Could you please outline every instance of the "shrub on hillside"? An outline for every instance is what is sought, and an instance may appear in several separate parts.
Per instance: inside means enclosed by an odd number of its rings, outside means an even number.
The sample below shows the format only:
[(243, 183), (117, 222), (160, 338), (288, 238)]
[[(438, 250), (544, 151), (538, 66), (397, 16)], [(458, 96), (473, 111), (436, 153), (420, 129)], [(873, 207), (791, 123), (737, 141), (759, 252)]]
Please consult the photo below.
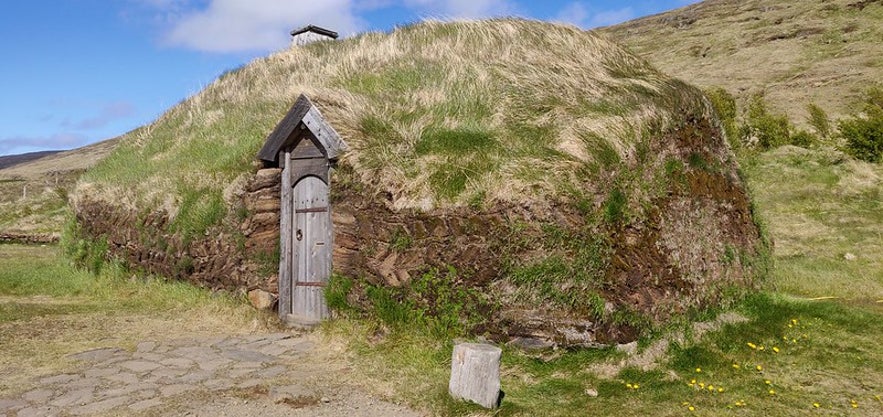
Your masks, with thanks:
[(855, 158), (869, 162), (883, 162), (883, 90), (875, 88), (868, 91), (863, 115), (839, 121), (839, 130), (845, 141), (845, 151)]
[(794, 127), (785, 115), (772, 113), (761, 95), (755, 95), (751, 99), (739, 130), (739, 136), (744, 143), (759, 150), (767, 150), (790, 144), (802, 147), (810, 147), (816, 144), (819, 138), (807, 131), (800, 131), (794, 132)]
[(737, 117), (737, 106), (735, 98), (726, 90), (720, 87), (714, 87), (705, 92), (722, 123), (722, 126), (732, 147), (736, 148), (740, 147), (739, 132), (736, 119)]
[(818, 138), (810, 132), (804, 130), (800, 130), (790, 136), (789, 142), (793, 145), (805, 148), (809, 148), (813, 146), (818, 142)]
[(819, 137), (826, 139), (831, 136), (831, 125), (827, 113), (819, 106), (813, 103), (808, 103), (807, 108), (808, 116), (807, 121), (815, 130)]

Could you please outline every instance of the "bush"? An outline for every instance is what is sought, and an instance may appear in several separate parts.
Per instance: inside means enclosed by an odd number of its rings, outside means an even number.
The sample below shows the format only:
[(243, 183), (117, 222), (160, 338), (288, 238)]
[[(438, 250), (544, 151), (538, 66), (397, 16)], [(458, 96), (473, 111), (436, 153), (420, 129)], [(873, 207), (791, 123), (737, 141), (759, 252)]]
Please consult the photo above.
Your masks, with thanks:
[(791, 136), (789, 141), (791, 145), (807, 148), (811, 147), (817, 144), (818, 140), (816, 136), (809, 132), (801, 130)]
[(737, 112), (737, 107), (735, 98), (725, 89), (718, 87), (714, 87), (705, 92), (722, 123), (722, 126), (730, 143), (731, 147), (736, 148), (740, 147), (738, 126), (736, 122)]
[(883, 90), (873, 88), (867, 94), (864, 112), (864, 117), (854, 117), (848, 120), (840, 120), (839, 125), (839, 130), (846, 142), (844, 150), (853, 157), (865, 161), (875, 163), (883, 161)]
[(821, 138), (825, 139), (831, 137), (831, 128), (828, 116), (822, 108), (813, 103), (807, 105), (808, 118), (807, 122), (814, 128), (816, 132)]
[(739, 135), (744, 143), (751, 145), (761, 150), (767, 150), (791, 143), (791, 133), (792, 127), (786, 116), (778, 114), (772, 114), (768, 109), (762, 95), (755, 95), (750, 100), (743, 125), (739, 128)]
[(881, 162), (881, 156), (883, 156), (883, 113), (873, 118), (864, 119), (860, 118), (856, 118), (840, 121), (839, 126), (840, 133), (846, 140), (845, 151), (852, 156), (858, 159), (869, 162)]

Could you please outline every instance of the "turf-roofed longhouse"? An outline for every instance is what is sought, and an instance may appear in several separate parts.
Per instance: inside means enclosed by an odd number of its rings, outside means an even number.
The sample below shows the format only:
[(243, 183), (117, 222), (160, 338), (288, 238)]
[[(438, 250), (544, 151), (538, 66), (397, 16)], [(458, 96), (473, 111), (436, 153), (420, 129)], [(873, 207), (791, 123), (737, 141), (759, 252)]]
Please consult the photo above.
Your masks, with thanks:
[[(585, 346), (634, 340), (642, 329), (683, 313), (723, 303), (752, 286), (763, 267), (765, 248), (752, 217), (751, 206), (716, 117), (700, 90), (660, 73), (644, 61), (594, 33), (567, 26), (523, 20), (505, 19), (446, 23), (426, 22), (384, 33), (369, 33), (339, 41), (324, 41), (285, 50), (226, 74), (152, 123), (129, 133), (117, 150), (83, 178), (72, 198), (77, 220), (76, 231), (94, 246), (148, 271), (217, 287), (278, 293), (282, 169), (258, 163), (255, 156), (298, 97), (303, 93), (347, 146), (336, 157), (326, 183), (330, 210), (332, 282), (339, 298), (357, 311), (377, 311), (378, 292), (430, 315), (453, 303), (468, 329), (498, 339)], [(432, 285), (447, 287), (444, 297), (426, 288)]]

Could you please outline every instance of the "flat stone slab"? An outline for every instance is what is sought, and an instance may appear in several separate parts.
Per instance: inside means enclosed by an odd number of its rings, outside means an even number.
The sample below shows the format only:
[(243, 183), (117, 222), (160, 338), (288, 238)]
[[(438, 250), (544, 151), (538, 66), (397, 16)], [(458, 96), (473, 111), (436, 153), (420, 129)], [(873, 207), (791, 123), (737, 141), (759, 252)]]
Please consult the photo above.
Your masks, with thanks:
[(38, 389), (27, 392), (21, 396), (24, 401), (35, 403), (45, 403), (53, 396), (54, 391), (46, 389)]
[(141, 360), (133, 360), (120, 363), (119, 366), (121, 367), (137, 373), (141, 373), (148, 372), (160, 367), (161, 365), (157, 363), (149, 361)]
[(92, 415), (104, 412), (120, 406), (126, 405), (131, 401), (129, 397), (125, 396), (120, 397), (111, 398), (87, 404), (71, 409), (70, 413), (74, 415)]
[(15, 399), (11, 400), (5, 399), (0, 399), (0, 413), (5, 413), (9, 411), (14, 411), (23, 408), (28, 405), (28, 401), (21, 399)]
[(67, 356), (70, 358), (76, 360), (80, 360), (94, 362), (98, 362), (107, 360), (120, 353), (125, 353), (125, 351), (119, 348), (99, 348), (73, 354)]
[(260, 352), (249, 350), (228, 350), (223, 353), (225, 357), (236, 361), (245, 362), (273, 362), (277, 360), (277, 357), (268, 355)]

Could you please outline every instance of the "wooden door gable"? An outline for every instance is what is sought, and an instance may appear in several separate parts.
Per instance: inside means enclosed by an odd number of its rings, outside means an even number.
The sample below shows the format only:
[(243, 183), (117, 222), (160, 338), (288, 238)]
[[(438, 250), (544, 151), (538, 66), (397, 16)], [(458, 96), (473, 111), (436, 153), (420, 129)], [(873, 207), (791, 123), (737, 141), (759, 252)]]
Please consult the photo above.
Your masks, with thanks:
[[(292, 139), (291, 159), (312, 159), (319, 158), (328, 159), (326, 151), (316, 137), (309, 131), (304, 128), (295, 134), (299, 137), (293, 140)], [(305, 125), (301, 124), (302, 127)]]
[(319, 110), (306, 96), (301, 94), (289, 111), (270, 134), (258, 155), (265, 165), (278, 167), (284, 165), (279, 159), (280, 152), (299, 144), (305, 132), (309, 132), (310, 141), (319, 149), (324, 157), (333, 161), (337, 159), (340, 153), (347, 149), (347, 145), (329, 123), (324, 118)]

